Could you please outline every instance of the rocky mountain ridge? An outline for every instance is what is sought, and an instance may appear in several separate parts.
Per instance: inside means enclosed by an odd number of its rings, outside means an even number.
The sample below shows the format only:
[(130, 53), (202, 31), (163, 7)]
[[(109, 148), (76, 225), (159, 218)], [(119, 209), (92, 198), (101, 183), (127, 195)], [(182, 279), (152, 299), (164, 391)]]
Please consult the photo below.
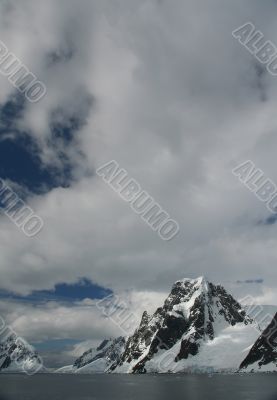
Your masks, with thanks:
[(139, 373), (167, 373), (199, 371), (236, 371), (246, 358), (250, 349), (261, 334), (257, 323), (248, 315), (243, 307), (220, 285), (216, 285), (201, 277), (195, 279), (183, 279), (175, 282), (169, 295), (161, 306), (151, 315), (144, 311), (140, 324), (131, 336), (127, 337), (119, 348), (115, 357), (111, 357), (103, 352), (91, 349), (86, 352), (76, 360), (73, 366), (66, 367), (58, 372), (78, 372)]

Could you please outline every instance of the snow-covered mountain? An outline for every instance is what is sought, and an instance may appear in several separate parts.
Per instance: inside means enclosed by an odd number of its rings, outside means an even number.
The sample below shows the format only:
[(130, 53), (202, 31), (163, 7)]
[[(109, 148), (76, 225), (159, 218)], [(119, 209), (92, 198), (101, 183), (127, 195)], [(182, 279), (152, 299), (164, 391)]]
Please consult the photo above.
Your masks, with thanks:
[(267, 327), (262, 333), (251, 348), (247, 356), (243, 361), (240, 366), (240, 370), (247, 372), (258, 372), (277, 371), (277, 312)]
[[(104, 342), (95, 350), (90, 350), (85, 353), (71, 366), (62, 368), (57, 372), (102, 372), (125, 373), (172, 372), (218, 370), (236, 370), (247, 355), (251, 347), (261, 333), (252, 318), (248, 316), (245, 310), (222, 286), (213, 284), (202, 277), (195, 279), (185, 279), (175, 282), (169, 295), (162, 306), (157, 309), (152, 316), (144, 312), (139, 326), (128, 339), (119, 338), (112, 342)], [(109, 356), (110, 348), (116, 348), (116, 356)]]
[(257, 322), (262, 332), (266, 327), (267, 327), (276, 313), (277, 311), (277, 306), (273, 305), (261, 305), (253, 304), (251, 305), (243, 305), (243, 307), (248, 315)]
[(101, 343), (96, 349), (92, 348), (85, 352), (82, 356), (77, 359), (73, 365), (66, 366), (55, 371), (57, 373), (97, 373), (104, 372), (114, 363), (118, 361), (125, 347), (125, 337), (119, 337), (115, 339), (104, 339)]
[(197, 369), (236, 369), (247, 354), (244, 350), (252, 345), (259, 335), (255, 324), (242, 307), (222, 286), (215, 285), (201, 277), (197, 279), (184, 279), (176, 282), (162, 307), (158, 308), (152, 316), (144, 312), (140, 325), (133, 335), (128, 339), (122, 357), (110, 367), (109, 372), (130, 373), (161, 372), (178, 372)]
[(24, 372), (30, 375), (39, 371), (41, 372), (44, 370), (41, 359), (36, 351), (30, 345), (26, 343), (21, 339), (19, 340), (16, 335), (13, 334), (1, 341), (1, 336), (0, 339), (0, 372)]

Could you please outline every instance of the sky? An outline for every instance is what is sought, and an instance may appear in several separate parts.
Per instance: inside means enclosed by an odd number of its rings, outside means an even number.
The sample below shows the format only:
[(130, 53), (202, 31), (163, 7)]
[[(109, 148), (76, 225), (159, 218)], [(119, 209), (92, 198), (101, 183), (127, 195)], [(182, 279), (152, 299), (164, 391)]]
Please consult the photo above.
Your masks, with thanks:
[[(70, 363), (85, 350), (107, 337), (123, 334), (118, 327), (102, 315), (96, 305), (98, 300), (110, 294), (120, 295), (139, 318), (144, 309), (152, 311), (163, 302), (175, 281), (184, 277), (193, 278), (203, 275), (212, 282), (221, 284), (239, 299), (251, 294), (259, 304), (277, 304), (277, 220), (262, 202), (232, 174), (232, 169), (249, 159), (277, 185), (276, 155), (277, 137), (276, 103), (277, 97), (277, 79), (232, 36), (232, 31), (249, 21), (277, 46), (276, 0), (233, 0), (140, 0), (59, 0), (0, 0), (0, 40), (46, 85), (47, 93), (38, 103), (31, 103), (0, 73), (0, 178), (10, 185), (44, 221), (43, 229), (34, 237), (28, 237), (2, 212), (0, 216), (0, 314), (14, 329), (41, 352), (47, 366), (56, 367)], [(179, 224), (180, 232), (170, 241), (163, 241), (95, 171), (110, 160), (114, 160)]]

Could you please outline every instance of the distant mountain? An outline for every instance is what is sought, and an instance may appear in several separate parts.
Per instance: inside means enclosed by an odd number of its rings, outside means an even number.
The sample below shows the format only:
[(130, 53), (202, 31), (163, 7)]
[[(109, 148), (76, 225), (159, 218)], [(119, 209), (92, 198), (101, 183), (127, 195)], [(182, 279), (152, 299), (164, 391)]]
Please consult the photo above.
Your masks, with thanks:
[(125, 337), (119, 337), (115, 339), (104, 339), (101, 343), (96, 349), (92, 348), (87, 351), (80, 357), (75, 361), (73, 365), (63, 367), (55, 371), (57, 373), (88, 373), (105, 372), (113, 363), (118, 361), (121, 355), (124, 350), (125, 342)]
[(24, 372), (30, 374), (30, 375), (39, 371), (42, 372), (45, 370), (42, 365), (42, 361), (37, 352), (29, 345), (22, 340), (18, 340), (17, 336), (13, 334), (8, 336), (8, 337), (1, 341), (1, 336), (0, 339), (0, 372)]
[(261, 331), (262, 332), (269, 324), (272, 320), (273, 316), (276, 314), (277, 310), (277, 306), (273, 305), (261, 305), (253, 304), (251, 305), (243, 305), (243, 307), (248, 315), (254, 320), (255, 320), (259, 327)]
[[(60, 372), (77, 372), (92, 372), (103, 371), (116, 373), (181, 372), (190, 371), (237, 370), (252, 345), (260, 334), (252, 318), (248, 316), (245, 310), (222, 286), (213, 284), (202, 277), (195, 279), (183, 279), (176, 282), (163, 305), (156, 310), (152, 316), (144, 312), (139, 326), (132, 335), (123, 342), (123, 337), (115, 357), (108, 357), (108, 362), (105, 354), (100, 356), (101, 350), (90, 350), (82, 355), (75, 363), (73, 367), (66, 367), (58, 371)], [(120, 339), (114, 339), (116, 343)]]
[(277, 312), (272, 320), (265, 330), (262, 333), (251, 348), (247, 356), (240, 365), (240, 370), (248, 372), (258, 372), (277, 371)]

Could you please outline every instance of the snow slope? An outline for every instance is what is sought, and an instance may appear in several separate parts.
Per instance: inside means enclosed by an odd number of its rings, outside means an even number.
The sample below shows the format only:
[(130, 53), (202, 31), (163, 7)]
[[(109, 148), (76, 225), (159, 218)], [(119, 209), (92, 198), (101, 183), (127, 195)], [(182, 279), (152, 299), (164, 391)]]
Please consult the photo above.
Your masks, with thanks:
[(66, 366), (59, 369), (54, 372), (58, 373), (75, 373), (79, 374), (96, 373), (100, 373), (104, 372), (109, 368), (111, 364), (117, 361), (124, 350), (125, 342), (125, 338), (120, 337), (115, 339), (105, 339), (96, 349), (92, 348), (85, 352), (82, 356), (77, 359), (73, 365)]
[(151, 316), (145, 310), (139, 325), (132, 336), (103, 342), (97, 349), (91, 349), (83, 354), (73, 365), (62, 368), (57, 372), (90, 373), (100, 372), (119, 373), (144, 373), (153, 372), (158, 373), (177, 372), (236, 371), (246, 357), (261, 333), (259, 325), (245, 310), (222, 286), (213, 284), (202, 277), (195, 279), (183, 279), (175, 282), (169, 295), (161, 306)]
[(109, 372), (126, 373), (169, 372), (179, 372), (191, 370), (221, 369), (236, 370), (245, 357), (250, 347), (260, 334), (255, 323), (246, 313), (240, 304), (221, 286), (212, 284), (202, 277), (195, 279), (183, 279), (175, 283), (170, 294), (162, 307), (158, 308), (151, 317), (145, 312), (139, 327), (127, 341), (125, 350), (119, 360), (110, 367)]
[(277, 312), (272, 320), (265, 330), (264, 330), (251, 348), (245, 359), (243, 361), (240, 366), (241, 371), (248, 372), (268, 372), (277, 371)]
[(24, 342), (23, 339), (19, 339), (15, 334), (12, 334), (4, 338), (0, 344), (0, 372), (13, 372), (22, 373), (24, 372), (30, 374), (30, 375), (39, 371), (42, 372), (43, 370), (42, 360), (32, 346)]

